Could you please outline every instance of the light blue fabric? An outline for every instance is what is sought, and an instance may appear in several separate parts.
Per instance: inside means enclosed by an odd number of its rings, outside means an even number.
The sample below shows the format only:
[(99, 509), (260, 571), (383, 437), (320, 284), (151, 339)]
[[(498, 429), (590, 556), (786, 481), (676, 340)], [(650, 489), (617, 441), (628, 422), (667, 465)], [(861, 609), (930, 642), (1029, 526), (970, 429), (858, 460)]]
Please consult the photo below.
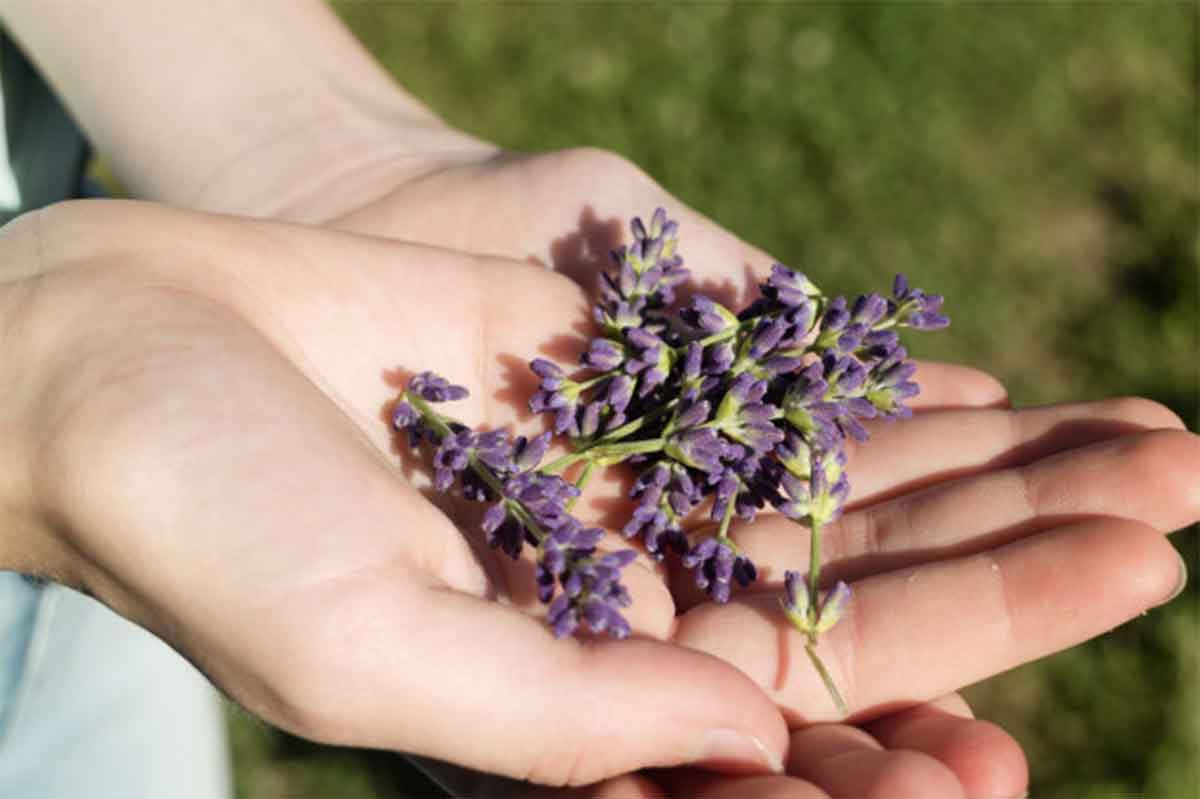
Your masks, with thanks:
[(0, 797), (27, 799), (228, 799), (232, 793), (229, 761), (220, 700), (212, 686), (182, 657), (153, 636), (84, 595), (55, 584), (38, 584), (12, 572), (0, 572)]

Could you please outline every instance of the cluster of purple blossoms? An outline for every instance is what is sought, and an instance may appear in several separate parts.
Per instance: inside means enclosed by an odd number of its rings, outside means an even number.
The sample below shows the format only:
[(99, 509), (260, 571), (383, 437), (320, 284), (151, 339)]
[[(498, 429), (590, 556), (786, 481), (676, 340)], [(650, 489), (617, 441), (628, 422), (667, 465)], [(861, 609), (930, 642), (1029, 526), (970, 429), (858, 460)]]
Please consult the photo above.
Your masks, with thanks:
[(528, 543), (536, 548), (538, 595), (542, 602), (549, 603), (548, 618), (555, 636), (569, 635), (583, 623), (595, 633), (605, 632), (622, 639), (631, 629), (620, 611), (632, 602), (628, 591), (620, 581), (621, 571), (636, 557), (633, 549), (600, 555), (596, 549), (604, 531), (585, 527), (569, 510), (580, 489), (560, 477), (538, 469), (552, 439), (549, 431), (533, 438), (511, 437), (501, 431), (475, 432), (439, 414), (430, 404), (467, 397), (467, 390), (427, 371), (410, 379), (402, 398), (394, 407), (392, 422), (395, 430), (406, 433), (414, 446), (425, 440), (434, 446), (434, 488), (443, 492), (457, 486), (466, 499), (491, 503), (483, 516), (482, 527), (490, 546), (517, 560)]
[[(676, 291), (689, 275), (678, 252), (678, 226), (660, 207), (647, 224), (636, 217), (631, 224), (633, 244), (613, 251), (614, 273), (601, 275), (594, 317), (600, 331), (580, 357), (581, 377), (541, 357), (530, 364), (540, 386), (528, 404), (534, 412), (552, 414), (552, 433), (569, 437), (572, 453), (547, 466), (539, 466), (550, 442), (551, 432), (530, 439), (468, 429), (437, 414), (428, 404), (463, 397), (466, 391), (426, 372), (413, 378), (395, 412), (395, 428), (434, 445), (435, 486), (443, 491), (457, 484), (468, 498), (491, 503), (482, 523), (490, 545), (516, 558), (527, 543), (537, 547), (537, 588), (556, 636), (568, 635), (580, 626), (622, 637), (630, 630), (620, 612), (631, 600), (619, 577), (634, 557), (633, 550), (597, 555), (601, 531), (583, 526), (569, 511), (581, 489), (558, 475), (572, 463), (586, 462), (580, 486), (594, 467), (628, 462), (639, 470), (630, 495), (637, 505), (621, 532), (657, 560), (673, 554), (693, 575), (695, 584), (717, 602), (728, 602), (734, 585), (747, 586), (758, 577), (754, 563), (737, 546), (730, 531), (734, 518), (750, 523), (767, 506), (810, 528), (816, 545), (822, 526), (837, 518), (849, 495), (845, 441), (867, 439), (867, 420), (908, 417), (906, 401), (918, 393), (914, 366), (897, 333), (900, 328), (930, 330), (948, 326), (940, 297), (911, 287), (902, 274), (896, 277), (890, 296), (829, 297), (798, 271), (776, 263), (756, 299), (738, 313), (701, 294), (677, 304)], [(849, 588), (840, 582), (822, 596), (817, 590), (820, 563), (812, 563), (807, 581), (794, 571), (787, 574), (784, 612), (811, 640), (837, 622), (849, 597)], [(701, 512), (716, 524), (715, 532), (691, 533)]]
[[(617, 275), (603, 275), (594, 315), (601, 329), (579, 361), (590, 373), (580, 380), (570, 379), (562, 368), (541, 358), (530, 365), (542, 382), (529, 407), (555, 413), (554, 431), (569, 434), (577, 453), (619, 451), (622, 445), (646, 444), (629, 457), (641, 470), (630, 495), (638, 504), (623, 532), (657, 558), (676, 551), (698, 586), (720, 603), (728, 600), (732, 583), (746, 586), (757, 577), (754, 565), (737, 547), (728, 531), (733, 516), (749, 522), (767, 505), (814, 529), (836, 518), (849, 493), (844, 447), (846, 438), (866, 439), (865, 420), (909, 415), (905, 401), (917, 393), (914, 370), (896, 328), (936, 329), (949, 323), (939, 312), (943, 298), (910, 288), (903, 275), (896, 278), (891, 298), (869, 293), (852, 300), (825, 296), (808, 278), (777, 263), (754, 301), (738, 314), (708, 296), (696, 295), (670, 315), (679, 281), (687, 274), (677, 250), (678, 226), (659, 208), (649, 224), (633, 220), (634, 245), (613, 252)], [(690, 539), (685, 532), (689, 516), (703, 504), (718, 532)]]

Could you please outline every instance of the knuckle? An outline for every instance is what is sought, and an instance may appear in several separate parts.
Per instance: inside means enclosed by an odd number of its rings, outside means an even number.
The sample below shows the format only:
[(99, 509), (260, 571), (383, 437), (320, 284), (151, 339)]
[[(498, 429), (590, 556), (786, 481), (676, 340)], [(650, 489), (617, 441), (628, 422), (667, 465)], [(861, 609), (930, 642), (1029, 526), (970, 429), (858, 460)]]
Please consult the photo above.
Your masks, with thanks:
[(574, 147), (554, 152), (551, 157), (560, 161), (562, 166), (585, 177), (598, 176), (609, 182), (616, 180), (626, 180), (632, 183), (644, 182), (653, 184), (653, 180), (643, 170), (627, 157), (609, 150), (593, 147)]
[(598, 740), (573, 740), (562, 745), (544, 748), (529, 765), (522, 778), (530, 782), (556, 787), (579, 786), (592, 784), (629, 770), (617, 763), (610, 762), (605, 753), (619, 749), (622, 742)]

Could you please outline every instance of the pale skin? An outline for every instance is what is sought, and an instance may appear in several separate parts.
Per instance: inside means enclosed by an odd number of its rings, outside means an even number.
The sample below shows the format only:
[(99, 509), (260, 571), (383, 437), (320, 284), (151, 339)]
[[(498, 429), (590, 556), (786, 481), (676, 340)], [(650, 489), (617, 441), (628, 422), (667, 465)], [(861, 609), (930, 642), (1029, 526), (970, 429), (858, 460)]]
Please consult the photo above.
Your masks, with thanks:
[[(1179, 585), (1178, 561), (1162, 535), (1196, 520), (1200, 498), (1190, 483), (1200, 448), (1171, 412), (1142, 399), (1010, 411), (996, 381), (967, 367), (923, 363), (918, 417), (874, 430), (875, 442), (852, 453), (853, 508), (826, 537), (827, 574), (855, 581), (853, 611), (822, 648), (850, 703), (853, 724), (841, 724), (773, 604), (784, 570), (806, 565), (805, 535), (776, 516), (735, 533), (765, 574), (727, 607), (704, 603), (672, 571), (632, 566), (634, 642), (552, 642), (527, 589), (528, 568), (481, 551), (465, 508), (426, 499), (415, 462), (399, 455), (384, 420), (401, 372), (432, 368), (471, 388), (473, 397), (448, 409), (469, 424), (539, 430), (521, 404), (532, 385), (520, 362), (549, 353), (565, 364), (582, 338), (595, 265), (625, 216), (665, 205), (680, 219), (684, 254), (698, 281), (731, 298), (772, 259), (684, 207), (628, 162), (597, 150), (514, 158), (450, 129), (389, 83), (317, 4), (143, 4), (122, 21), (97, 11), (95, 27), (66, 25), (80, 3), (6, 3), (6, 19), (59, 86), (87, 130), (134, 190), (150, 199), (325, 227), (301, 227), (118, 203), (70, 204), (11, 225), (1, 241), (5, 362), (20, 376), (3, 398), (7, 509), (2, 564), (80, 585), (187, 654), (226, 692), (270, 721), (315, 739), (412, 751), (478, 770), (553, 784), (591, 784), (589, 796), (1019, 796), (1027, 778), (1019, 747), (998, 728), (972, 719), (956, 688), (1103, 632), (1166, 599)], [(611, 526), (619, 480), (594, 483), (580, 511)], [(731, 729), (762, 744), (715, 757), (703, 754), (708, 730)], [(211, 63), (242, 75), (237, 82), (190, 69), (173, 54), (218, 51)], [(695, 762), (763, 776), (714, 775), (700, 770), (638, 771)], [(130, 111), (156, 104), (173, 110), (132, 126)], [(785, 762), (786, 775), (765, 775), (770, 759)], [(252, 48), (225, 33), (251, 30)], [(182, 86), (193, 103), (170, 103)]]

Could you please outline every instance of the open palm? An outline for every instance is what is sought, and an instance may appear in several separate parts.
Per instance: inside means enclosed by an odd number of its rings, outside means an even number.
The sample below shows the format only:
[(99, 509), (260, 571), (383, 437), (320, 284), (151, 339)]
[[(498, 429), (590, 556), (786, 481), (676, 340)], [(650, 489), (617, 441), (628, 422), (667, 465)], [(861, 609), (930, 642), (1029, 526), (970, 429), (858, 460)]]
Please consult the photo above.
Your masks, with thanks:
[[(714, 723), (756, 734), (778, 752), (784, 744), (768, 703), (738, 672), (679, 648), (648, 643), (555, 645), (535, 619), (526, 567), (484, 553), (409, 485), (396, 480), (394, 442), (383, 420), (402, 372), (432, 366), (478, 390), (458, 411), (465, 423), (531, 429), (540, 423), (521, 410), (529, 379), (521, 364), (533, 354), (562, 354), (586, 313), (586, 297), (572, 282), (528, 264), (309, 230), (185, 215), (153, 208), (66, 209), (43, 220), (43, 255), (57, 292), (79, 303), (89, 358), (56, 385), (57, 403), (31, 403), (53, 432), (45, 490), (86, 559), (78, 579), (118, 609), (169, 639), (245, 705), (309, 737), (445, 756), (476, 768), (549, 782), (588, 782), (648, 765), (671, 765), (695, 759)], [(1115, 512), (1100, 491), (1064, 492), (1051, 507), (980, 518), (979, 496), (1001, 509), (1010, 504), (979, 476), (919, 495), (892, 500), (848, 516), (833, 561), (860, 584), (857, 628), (882, 625), (856, 643), (832, 637), (834, 663), (861, 667), (838, 673), (862, 719), (923, 700), (1111, 626), (1167, 594), (1175, 568), (1158, 536), (1137, 522), (1087, 522), (1084, 528), (1030, 538), (1017, 562), (978, 554), (1037, 529), (1039, 514), (1092, 516)], [(1013, 474), (995, 467), (1032, 461), (1065, 477), (1104, 475), (1105, 458), (1143, 469), (1190, 446), (1185, 437), (1158, 433), (1040, 461), (1042, 456), (1139, 427), (1171, 426), (1172, 420), (1147, 403), (1051, 409), (1015, 428), (1005, 410), (941, 411), (883, 432), (897, 439), (856, 453), (853, 468), (861, 502), (978, 470), (1003, 487)], [(999, 733), (928, 708), (878, 721), (872, 738), (837, 725), (799, 726), (791, 751), (792, 790), (849, 792), (829, 764), (853, 756), (873, 765), (854, 770), (873, 786), (899, 772), (957, 778), (944, 795), (976, 794), (1023, 779), (1023, 763)], [(797, 723), (829, 718), (817, 684), (788, 653), (787, 637), (761, 594), (718, 608), (702, 604), (675, 619), (694, 599), (648, 568), (632, 577), (638, 631), (716, 652), (758, 679)], [(1068, 558), (1094, 552), (1095, 576), (1107, 579), (1105, 614), (1028, 621), (995, 638), (996, 605), (961, 606), (997, 564), (1006, 580), (1023, 562), (1049, 562), (1040, 546), (1055, 542)], [(953, 367), (926, 366), (927, 404), (954, 406), (994, 403), (1001, 398), (990, 380)], [(803, 566), (801, 536), (765, 521), (742, 536), (776, 586), (783, 566)], [(1166, 485), (1166, 503), (1123, 504), (1122, 513), (1167, 529), (1189, 512)], [(1069, 596), (1090, 600), (1061, 579), (1014, 594), (1010, 615)], [(937, 535), (924, 541), (924, 525), (888, 547), (881, 520), (887, 508), (910, 519), (923, 512)], [(957, 431), (981, 432), (979, 444), (931, 458), (920, 443)], [(1121, 538), (1122, 555), (1146, 560), (1140, 575), (1123, 577), (1114, 550), (1094, 543)], [(446, 680), (446, 663), (491, 663), (466, 681)], [(942, 617), (911, 597), (935, 580)], [(549, 696), (511, 691), (512, 680), (548, 687)], [(115, 230), (137, 234), (135, 267)], [(1009, 757), (999, 770), (981, 769), (979, 753)], [(475, 745), (464, 750), (459, 729), (471, 723)], [(886, 747), (925, 749), (934, 757), (881, 750)], [(687, 790), (735, 790), (729, 780)], [(873, 451), (890, 452), (891, 463), (867, 461)], [(571, 723), (581, 712), (594, 714), (591, 726)], [(910, 567), (931, 560), (944, 562), (917, 573)], [(616, 494), (614, 482), (593, 495)]]
[[(905, 424), (876, 426), (875, 440), (852, 459), (853, 509), (827, 539), (825, 558), (837, 578), (859, 580), (855, 622), (831, 637), (830, 654), (853, 697), (857, 718), (869, 721), (892, 709), (930, 698), (1105, 631), (1166, 596), (1178, 577), (1176, 561), (1154, 531), (1175, 530), (1195, 519), (1196, 506), (1181, 478), (1159, 480), (1154, 490), (1131, 489), (1156, 474), (1183, 475), (1168, 464), (1196, 460), (1196, 444), (1172, 413), (1142, 399), (1009, 411), (1000, 385), (980, 372), (945, 364), (922, 364), (917, 418)], [(681, 221), (686, 261), (700, 289), (733, 303), (746, 302), (752, 283), (762, 279), (771, 259), (677, 202), (632, 164), (610, 153), (588, 149), (520, 157), (460, 139), (425, 167), (406, 159), (382, 167), (356, 192), (353, 174), (311, 206), (302, 201), (280, 212), (350, 230), (493, 254), (549, 266), (590, 292), (611, 248), (624, 241), (623, 216), (665, 204)], [(798, 730), (833, 711), (800, 655), (799, 636), (783, 629), (773, 608), (783, 569), (807, 564), (807, 541), (788, 521), (775, 517), (741, 532), (739, 542), (767, 572), (743, 598), (724, 608), (700, 602), (686, 577), (667, 575), (678, 618), (639, 616), (646, 629), (734, 661), (773, 694)], [(1000, 796), (1022, 782), (1024, 767), (1012, 742), (995, 729), (942, 718), (937, 736), (896, 735), (931, 707), (895, 713), (870, 727), (888, 747), (923, 749), (954, 771), (969, 795)], [(584, 301), (577, 301), (571, 336), (561, 334), (531, 353), (570, 361), (584, 346)], [(592, 509), (611, 526), (621, 524), (620, 488), (593, 489)], [(817, 764), (844, 751), (835, 746), (792, 769), (805, 775), (822, 774)], [(822, 726), (803, 733), (819, 740), (845, 731)], [(894, 766), (897, 759), (866, 751), (863, 758)], [(1128, 557), (1149, 559), (1144, 570), (1124, 567)], [(921, 772), (906, 752), (903, 773)], [(959, 699), (941, 700), (965, 711)]]

